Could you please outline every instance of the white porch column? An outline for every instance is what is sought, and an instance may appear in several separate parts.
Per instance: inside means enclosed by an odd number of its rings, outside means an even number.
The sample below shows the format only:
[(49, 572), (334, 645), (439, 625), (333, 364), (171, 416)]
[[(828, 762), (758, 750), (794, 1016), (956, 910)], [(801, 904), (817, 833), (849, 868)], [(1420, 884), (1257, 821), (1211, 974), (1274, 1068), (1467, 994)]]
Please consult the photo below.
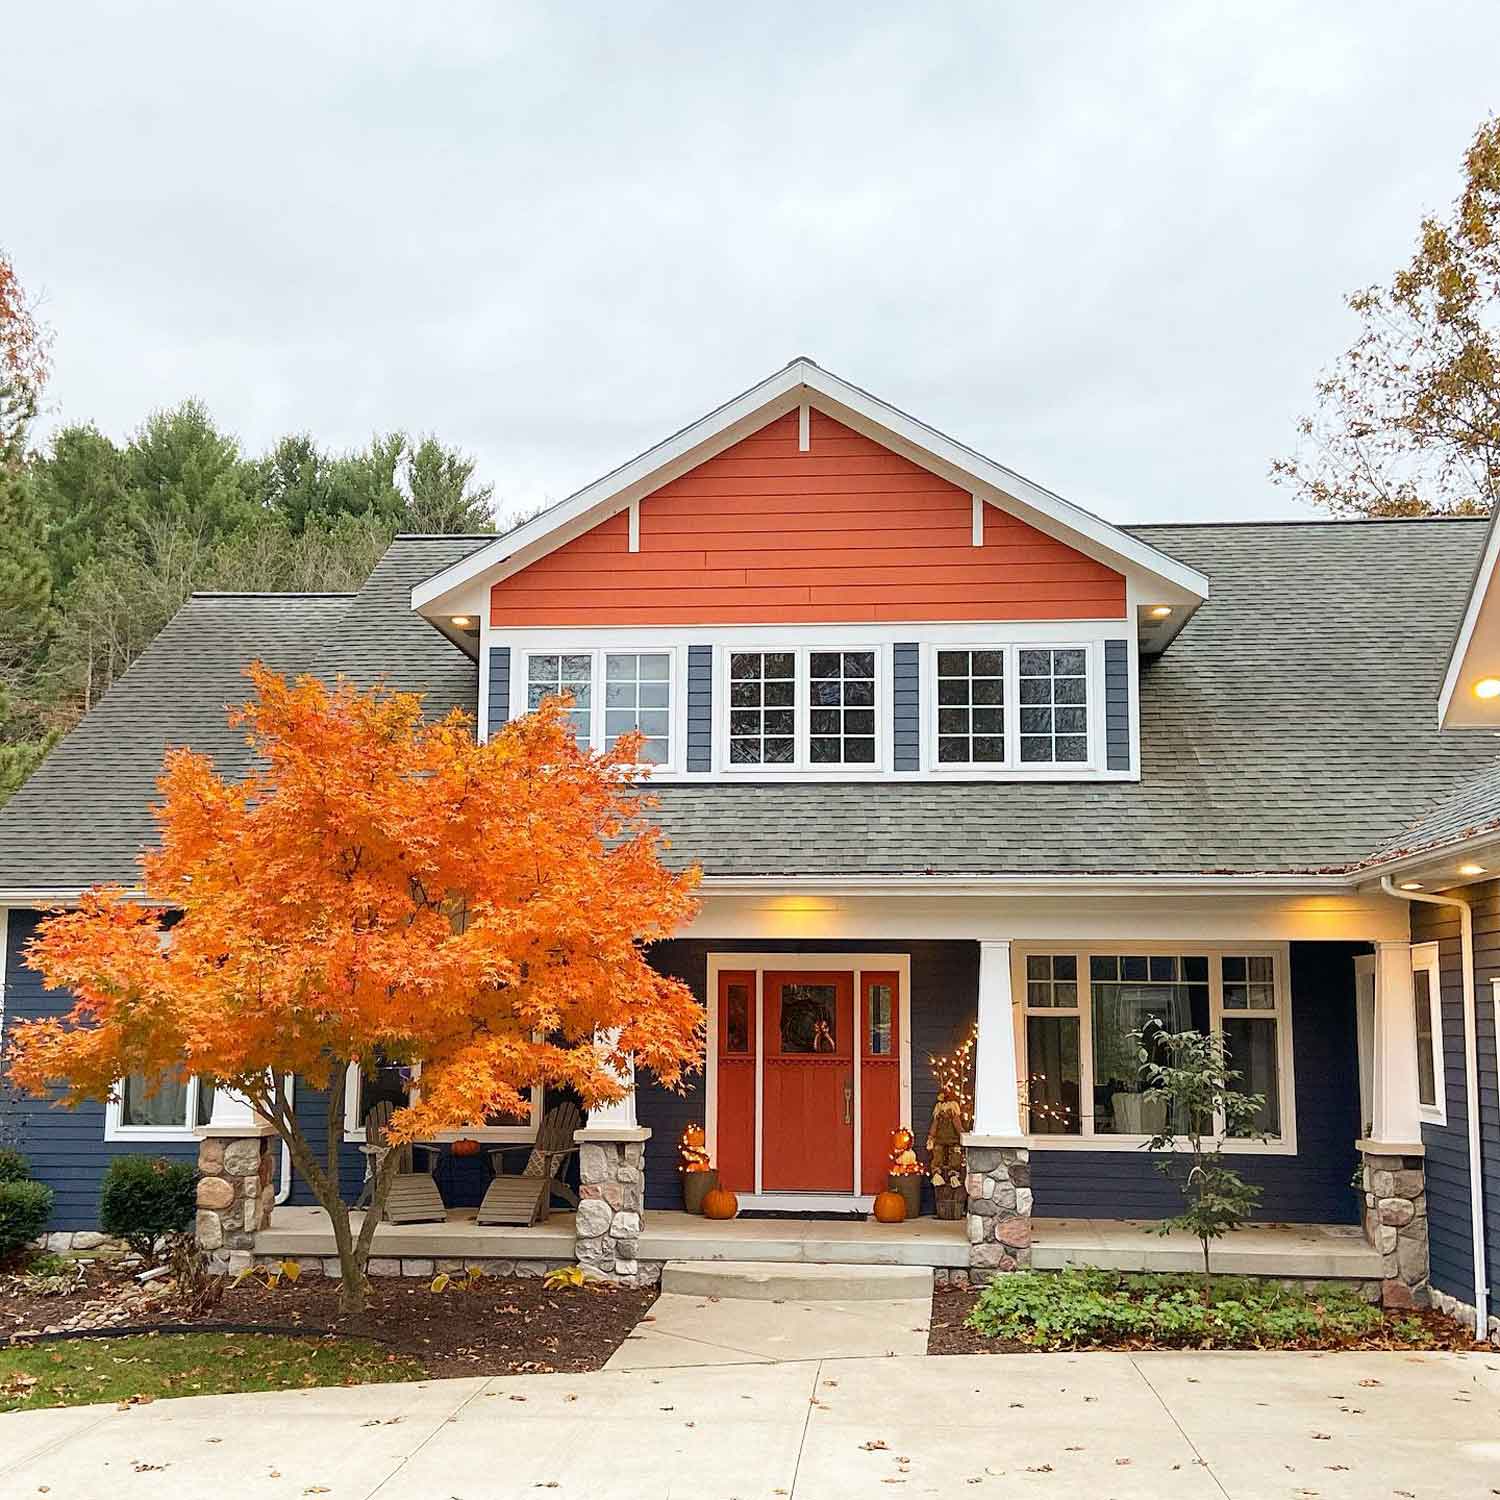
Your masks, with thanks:
[[(638, 1128), (633, 1058), (627, 1058), (624, 1070), (613, 1070), (627, 1092), (616, 1102), (597, 1106), (587, 1112), (586, 1129), (591, 1130), (634, 1130)], [(613, 1049), (617, 1034), (597, 1036), (595, 1045), (603, 1053)]]
[(1395, 1148), (1391, 1155), (1421, 1143), (1413, 973), (1409, 943), (1384, 941), (1376, 943), (1372, 1100), (1372, 1142), (1381, 1147)]
[(1023, 1145), (1011, 975), (1011, 940), (984, 940), (980, 942), (975, 1070), (973, 1138), (988, 1145)]

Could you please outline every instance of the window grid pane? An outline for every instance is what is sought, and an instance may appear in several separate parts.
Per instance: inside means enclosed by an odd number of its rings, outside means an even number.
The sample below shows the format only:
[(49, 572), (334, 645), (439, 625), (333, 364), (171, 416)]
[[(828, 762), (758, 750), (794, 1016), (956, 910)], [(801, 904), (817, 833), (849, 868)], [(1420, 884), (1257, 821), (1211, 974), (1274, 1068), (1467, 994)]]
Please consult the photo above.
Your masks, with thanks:
[(1087, 694), (1087, 652), (1082, 648), (1047, 649), (1027, 648), (1018, 652), (1019, 680), (1018, 731), (1021, 764), (1083, 764), (1088, 759)]
[(1027, 957), (1027, 1005), (1032, 1008), (1074, 1010), (1078, 1007), (1077, 958), (1075, 954), (1035, 954)]
[(793, 765), (795, 758), (795, 710), (796, 702), (795, 655), (791, 652), (731, 652), (730, 657), (730, 714), (729, 759), (731, 765)]
[(643, 653), (607, 653), (605, 659), (605, 744), (612, 744), (620, 735), (640, 729), (647, 737), (639, 753), (642, 763), (665, 765), (669, 758), (670, 690), (670, 656), (663, 652)]
[(589, 749), (592, 736), (592, 678), (593, 660), (591, 654), (583, 653), (533, 654), (528, 660), (527, 710), (534, 711), (546, 698), (567, 694), (573, 698), (573, 708), (566, 714), (580, 748)]
[(940, 765), (1002, 764), (1006, 757), (1004, 711), (1004, 652), (997, 649), (975, 650), (944, 649), (937, 652), (938, 716), (937, 757)]
[(813, 651), (809, 658), (809, 761), (814, 765), (874, 766), (876, 758), (875, 653), (871, 650), (850, 651)]
[(1432, 1015), (1430, 974), (1424, 968), (1413, 972), (1413, 989), (1416, 1030), (1419, 1095), (1420, 1104), (1434, 1109), (1437, 1104), (1436, 1069)]

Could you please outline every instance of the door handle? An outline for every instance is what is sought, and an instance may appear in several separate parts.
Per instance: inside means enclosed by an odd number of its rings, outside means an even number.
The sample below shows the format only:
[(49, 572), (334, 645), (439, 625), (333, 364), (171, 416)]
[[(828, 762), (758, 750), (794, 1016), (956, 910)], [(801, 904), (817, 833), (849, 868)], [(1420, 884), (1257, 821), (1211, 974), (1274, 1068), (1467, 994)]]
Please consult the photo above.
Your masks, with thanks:
[(847, 1125), (852, 1124), (852, 1098), (853, 1090), (851, 1084), (845, 1084), (843, 1089), (844, 1105), (844, 1119), (843, 1123)]

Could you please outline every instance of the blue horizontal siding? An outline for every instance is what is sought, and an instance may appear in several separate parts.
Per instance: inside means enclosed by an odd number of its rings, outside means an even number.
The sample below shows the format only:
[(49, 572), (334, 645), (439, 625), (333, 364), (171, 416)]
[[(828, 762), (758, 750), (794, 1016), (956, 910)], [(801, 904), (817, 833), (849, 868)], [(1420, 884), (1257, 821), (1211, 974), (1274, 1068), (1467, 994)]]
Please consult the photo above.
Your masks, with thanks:
[[(84, 1104), (70, 1109), (52, 1100), (22, 1098), (7, 1084), (0, 1091), (0, 1142), (20, 1149), (29, 1159), (33, 1177), (54, 1189), (55, 1205), (49, 1229), (57, 1231), (97, 1228), (99, 1199), (104, 1173), (115, 1156), (135, 1154), (196, 1162), (197, 1141), (130, 1144), (107, 1143), (104, 1138), (105, 1109), (102, 1104)], [(6, 1036), (17, 1022), (58, 1017), (71, 1010), (73, 1001), (69, 993), (44, 990), (40, 975), (25, 962), (24, 951), (43, 914), (17, 909), (9, 911), (5, 964), (4, 1024)]]

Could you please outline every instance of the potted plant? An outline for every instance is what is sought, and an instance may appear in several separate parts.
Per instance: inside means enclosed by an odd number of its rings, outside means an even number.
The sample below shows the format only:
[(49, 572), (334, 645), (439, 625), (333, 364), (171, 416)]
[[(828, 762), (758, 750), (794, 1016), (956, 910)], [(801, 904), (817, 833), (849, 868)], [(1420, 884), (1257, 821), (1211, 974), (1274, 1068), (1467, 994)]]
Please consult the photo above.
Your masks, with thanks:
[(910, 1130), (902, 1126), (892, 1133), (889, 1157), (888, 1190), (899, 1193), (905, 1201), (907, 1218), (917, 1218), (921, 1210), (922, 1167), (913, 1149), (913, 1138)]
[(679, 1143), (679, 1170), (682, 1176), (684, 1207), (688, 1213), (702, 1214), (704, 1197), (718, 1186), (718, 1173), (710, 1164), (710, 1157), (706, 1147), (703, 1127), (695, 1122), (686, 1127)]

